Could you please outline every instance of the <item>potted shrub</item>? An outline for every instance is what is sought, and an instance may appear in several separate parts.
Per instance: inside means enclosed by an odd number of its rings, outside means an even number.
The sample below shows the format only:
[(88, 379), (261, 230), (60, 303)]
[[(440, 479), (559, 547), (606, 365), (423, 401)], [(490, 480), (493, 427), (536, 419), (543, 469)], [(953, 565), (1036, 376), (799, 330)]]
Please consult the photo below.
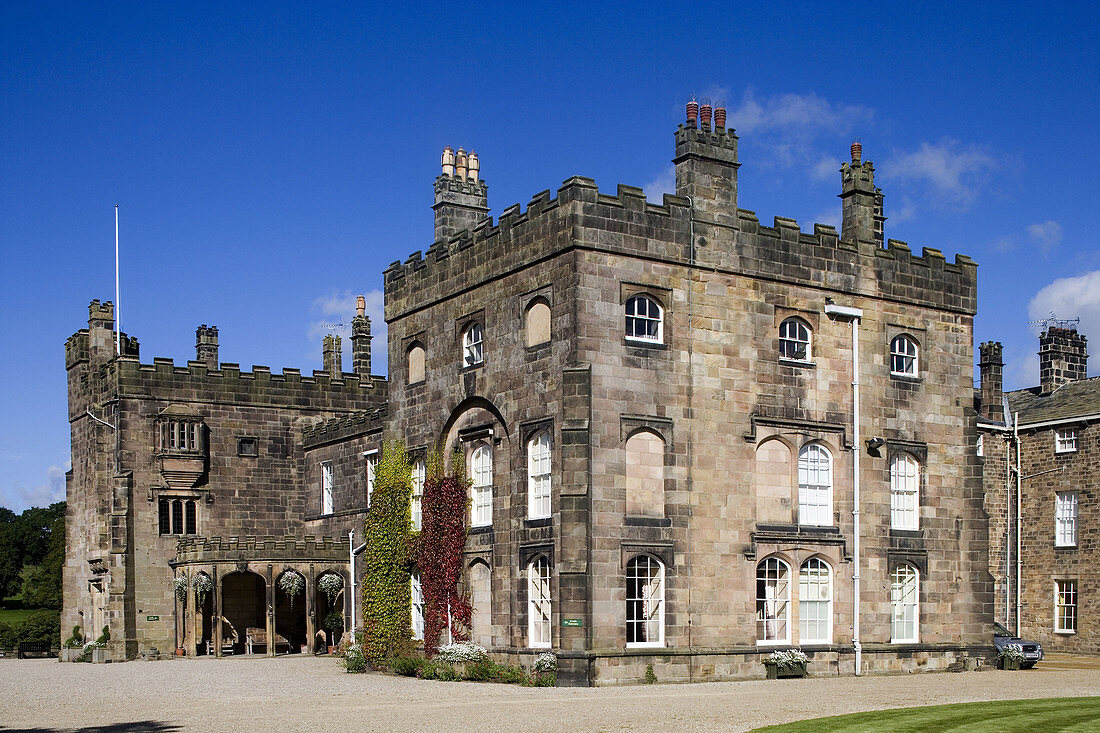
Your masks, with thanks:
[(109, 627), (105, 625), (100, 636), (96, 640), (92, 646), (92, 652), (91, 657), (93, 663), (105, 663), (110, 661), (109, 651), (106, 646), (111, 637)]
[(78, 625), (73, 627), (72, 635), (67, 639), (61, 651), (61, 661), (68, 662), (73, 662), (77, 660), (83, 652), (84, 641), (81, 627)]
[(343, 630), (344, 623), (342, 614), (338, 611), (334, 610), (326, 616), (322, 624), (323, 628), (329, 631), (328, 647), (328, 651), (331, 655), (335, 650), (336, 636), (337, 632)]
[(808, 660), (805, 654), (798, 648), (773, 652), (763, 663), (766, 667), (767, 679), (805, 677), (807, 673), (807, 664)]
[(1002, 669), (1016, 671), (1020, 670), (1022, 662), (1024, 661), (1024, 654), (1019, 644), (1009, 644), (1004, 647), (999, 654)]

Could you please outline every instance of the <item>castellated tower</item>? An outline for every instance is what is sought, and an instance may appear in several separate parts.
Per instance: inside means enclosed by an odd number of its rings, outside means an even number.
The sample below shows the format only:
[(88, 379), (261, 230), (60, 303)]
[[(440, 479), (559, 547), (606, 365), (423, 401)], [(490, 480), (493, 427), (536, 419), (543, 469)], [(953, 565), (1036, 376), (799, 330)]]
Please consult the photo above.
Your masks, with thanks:
[(442, 172), (434, 183), (435, 199), (433, 206), (435, 214), (435, 241), (446, 241), (463, 230), (471, 229), (486, 216), (489, 210), (487, 199), (487, 185), (479, 176), (479, 158), (473, 150), (468, 154), (461, 146), (456, 154), (448, 145), (441, 156)]
[(875, 187), (873, 162), (861, 160), (862, 144), (858, 142), (851, 145), (851, 163), (843, 163), (841, 168), (842, 178), (842, 192), (839, 196), (842, 200), (842, 222), (841, 239), (848, 242), (863, 240), (875, 241), (881, 247), (884, 242), (884, 223), (886, 218), (883, 214), (883, 195), (881, 189)]
[[(726, 129), (726, 109), (721, 106), (713, 109), (707, 100), (700, 106), (695, 100), (688, 103), (686, 122), (679, 126), (675, 134), (675, 155), (673, 162), (675, 166), (676, 194), (689, 198), (697, 216), (719, 223), (736, 222), (737, 204), (737, 171), (740, 165), (737, 160), (737, 136), (732, 128)], [(710, 124), (713, 111), (713, 130)]]

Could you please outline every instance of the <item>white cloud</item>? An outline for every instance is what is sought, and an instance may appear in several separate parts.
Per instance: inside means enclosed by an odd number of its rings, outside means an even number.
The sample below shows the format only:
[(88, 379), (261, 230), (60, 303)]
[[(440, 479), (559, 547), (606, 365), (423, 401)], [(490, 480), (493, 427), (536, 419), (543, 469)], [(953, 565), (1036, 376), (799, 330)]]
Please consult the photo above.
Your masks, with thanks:
[(896, 152), (881, 166), (885, 175), (894, 180), (911, 180), (927, 186), (925, 193), (931, 203), (941, 208), (965, 210), (989, 180), (991, 175), (1000, 165), (996, 157), (983, 147), (973, 144), (965, 144), (953, 139), (945, 138), (934, 144), (925, 142), (913, 151)]
[(813, 229), (812, 224), (817, 223), (834, 226), (839, 232), (842, 224), (842, 207), (838, 204), (827, 209), (818, 214), (809, 227), (804, 229), (812, 232)]
[(646, 194), (647, 200), (655, 204), (663, 204), (663, 194), (675, 194), (675, 166), (669, 165), (666, 169), (657, 175), (649, 182), (642, 187)]
[(841, 167), (841, 161), (835, 157), (825, 156), (812, 168), (811, 174), (815, 180), (836, 180)]
[(25, 509), (33, 506), (44, 507), (56, 502), (65, 500), (65, 475), (69, 468), (58, 465), (52, 465), (47, 468), (45, 482), (29, 487), (14, 483), (2, 492), (2, 505), (18, 513)]
[(801, 136), (813, 136), (821, 132), (844, 134), (852, 130), (855, 124), (869, 122), (873, 116), (873, 110), (862, 106), (833, 103), (811, 92), (803, 95), (789, 93), (758, 99), (751, 88), (746, 91), (739, 107), (730, 111), (730, 123), (740, 132), (756, 132), (774, 130), (781, 130)]
[(1005, 367), (1003, 382), (1005, 389), (1020, 389), (1039, 385), (1039, 361), (1037, 353), (1032, 352), (1009, 359)]
[(1044, 222), (1033, 224), (1027, 227), (1027, 232), (1030, 240), (1039, 246), (1041, 252), (1046, 255), (1061, 242), (1063, 231), (1061, 225), (1057, 222), (1052, 220), (1048, 220)]
[[(357, 294), (346, 291), (333, 292), (315, 299), (310, 307), (311, 319), (307, 331), (310, 342), (319, 345), (324, 336), (331, 333), (341, 336), (343, 349), (342, 365), (345, 371), (351, 371), (350, 339), (352, 318), (356, 315)], [(382, 374), (387, 373), (387, 330), (384, 318), (384, 293), (376, 289), (365, 293), (366, 315), (370, 318), (372, 339), (372, 372)]]
[(1078, 331), (1085, 335), (1100, 338), (1100, 270), (1096, 270), (1074, 277), (1058, 279), (1042, 288), (1031, 300), (1028, 307), (1029, 317), (1034, 320), (1050, 318), (1052, 313), (1055, 319), (1069, 319), (1080, 318), (1080, 322), (1077, 326)]

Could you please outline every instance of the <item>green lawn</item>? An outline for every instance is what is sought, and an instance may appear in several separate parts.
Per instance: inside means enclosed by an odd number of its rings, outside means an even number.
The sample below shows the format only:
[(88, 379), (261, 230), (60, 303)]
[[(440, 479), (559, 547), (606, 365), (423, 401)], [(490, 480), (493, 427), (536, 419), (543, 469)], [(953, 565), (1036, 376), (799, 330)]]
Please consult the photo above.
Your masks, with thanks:
[(951, 731), (1010, 733), (1014, 732), (1045, 733), (1056, 731), (1100, 731), (1100, 697), (1083, 697), (970, 703), (889, 710), (813, 719), (787, 724), (757, 728), (751, 733), (828, 733), (834, 731), (849, 733), (884, 733), (932, 733)]
[(20, 623), (29, 615), (41, 609), (0, 609), (0, 623), (5, 623), (14, 626)]

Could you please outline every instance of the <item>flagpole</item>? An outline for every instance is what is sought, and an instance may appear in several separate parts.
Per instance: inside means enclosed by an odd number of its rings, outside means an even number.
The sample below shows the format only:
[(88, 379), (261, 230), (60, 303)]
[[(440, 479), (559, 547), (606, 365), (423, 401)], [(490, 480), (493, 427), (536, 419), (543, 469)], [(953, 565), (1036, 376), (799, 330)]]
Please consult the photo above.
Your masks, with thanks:
[(118, 206), (116, 203), (115, 208), (115, 299), (116, 355), (121, 355), (120, 333), (121, 325), (120, 291), (119, 280), (119, 231)]

